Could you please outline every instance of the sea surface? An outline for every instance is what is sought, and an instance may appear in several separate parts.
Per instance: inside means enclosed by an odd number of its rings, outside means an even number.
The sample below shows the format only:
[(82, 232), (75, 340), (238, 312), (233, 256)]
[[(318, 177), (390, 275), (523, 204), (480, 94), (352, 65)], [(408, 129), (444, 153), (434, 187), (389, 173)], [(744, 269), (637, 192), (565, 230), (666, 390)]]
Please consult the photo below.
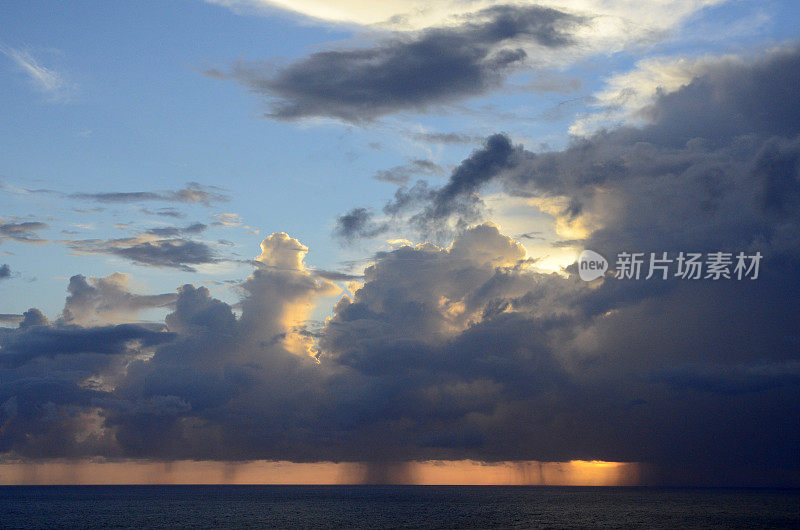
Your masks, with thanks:
[(800, 528), (800, 490), (762, 489), (699, 489), (556, 487), (437, 486), (1, 486), (0, 491), (0, 528), (440, 528)]

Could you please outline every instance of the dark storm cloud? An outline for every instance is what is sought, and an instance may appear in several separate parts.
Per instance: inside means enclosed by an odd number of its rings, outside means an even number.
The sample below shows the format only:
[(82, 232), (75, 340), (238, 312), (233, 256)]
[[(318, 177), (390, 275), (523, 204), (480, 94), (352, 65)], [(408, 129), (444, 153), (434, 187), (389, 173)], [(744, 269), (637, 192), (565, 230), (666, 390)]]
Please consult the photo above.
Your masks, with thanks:
[(119, 456), (118, 445), (108, 433), (96, 432), (87, 433), (94, 421), (92, 416), (98, 409), (98, 401), (107, 396), (107, 389), (102, 388), (103, 383), (113, 383), (130, 360), (150, 348), (172, 339), (172, 334), (132, 324), (86, 328), (77, 326), (51, 325), (38, 309), (27, 310), (18, 329), (0, 331), (0, 402), (0, 454), (24, 454), (33, 458), (47, 458), (56, 453), (64, 457), (88, 455)]
[(4, 366), (19, 366), (40, 357), (50, 357), (83, 353), (120, 354), (129, 352), (128, 345), (134, 341), (144, 346), (151, 346), (169, 341), (173, 337), (168, 333), (152, 330), (132, 324), (86, 328), (65, 325), (52, 327), (44, 323), (34, 325), (20, 326), (19, 331), (15, 333), (7, 333), (0, 335), (0, 343), (2, 350), (0, 361)]
[(105, 240), (95, 239), (66, 241), (67, 245), (77, 252), (89, 254), (109, 254), (119, 256), (140, 264), (162, 267), (176, 268), (189, 272), (195, 272), (194, 265), (217, 263), (220, 259), (214, 249), (206, 243), (183, 238), (151, 239), (141, 236), (136, 237)]
[[(155, 201), (173, 202), (202, 204), (208, 206), (216, 202), (224, 202), (229, 200), (228, 196), (223, 193), (221, 189), (215, 186), (204, 186), (195, 182), (189, 182), (184, 188), (172, 191), (163, 191), (151, 192), (147, 191), (135, 192), (76, 193), (68, 196), (71, 198), (106, 203), (129, 203)], [(166, 215), (170, 215), (168, 210)]]
[(719, 64), (681, 90), (660, 97), (647, 111), (653, 122), (641, 128), (623, 128), (576, 141), (564, 151), (538, 154), (528, 153), (514, 170), (504, 173), (500, 180), (510, 193), (545, 198), (565, 197), (560, 218), (568, 223), (585, 218), (608, 227), (595, 231), (584, 244), (599, 251), (615, 252), (620, 249), (656, 248), (673, 251), (690, 247), (708, 251), (739, 246), (745, 249), (758, 247), (781, 251), (796, 234), (798, 190), (800, 111), (786, 102), (800, 96), (800, 88), (793, 81), (800, 73), (800, 53), (792, 50), (771, 53), (756, 64)]
[[(512, 193), (560, 205), (552, 211), (566, 224), (584, 221), (600, 228), (570, 245), (594, 249), (611, 258), (621, 251), (760, 251), (765, 257), (762, 276), (754, 282), (608, 281), (593, 290), (576, 280), (499, 269), (473, 284), (466, 279), (475, 266), (453, 260), (439, 251), (405, 248), (380, 257), (352, 301), (341, 302), (323, 334), (323, 350), (341, 363), (380, 381), (382, 407), (373, 417), (414, 425), (402, 433), (419, 444), (414, 456), (435, 454), (482, 459), (521, 459), (562, 460), (576, 457), (653, 463), (654, 479), (667, 483), (756, 484), (800, 482), (800, 464), (793, 448), (800, 440), (796, 421), (800, 388), (796, 331), (800, 260), (800, 117), (795, 105), (800, 54), (792, 50), (773, 53), (751, 64), (720, 63), (679, 91), (659, 97), (647, 111), (652, 123), (640, 128), (628, 127), (577, 140), (564, 151), (538, 154), (520, 151), (502, 171), (455, 178), (443, 189), (418, 188), (412, 199), (401, 194), (394, 205), (427, 219), (452, 197), (471, 195), (492, 178)], [(443, 393), (450, 379), (469, 398), (464, 410), (486, 419), (479, 424), (457, 414), (458, 407), (447, 408), (449, 422), (426, 417), (454, 398)], [(426, 373), (436, 373), (438, 395), (427, 407), (413, 407)], [(447, 339), (441, 330), (460, 319), (474, 320), (467, 329)], [(454, 278), (466, 292), (451, 291)], [(391, 447), (386, 454), (402, 454), (403, 448)], [(475, 248), (491, 248), (487, 239)], [(452, 261), (451, 270), (438, 263)]]
[(521, 44), (535, 44), (544, 48), (563, 48), (573, 44), (571, 32), (584, 21), (580, 18), (552, 9), (535, 6), (497, 6), (479, 12), (459, 26), (425, 30), (411, 37), (399, 36), (370, 48), (318, 52), (275, 72), (263, 66), (239, 63), (227, 75), (255, 92), (272, 98), (272, 111), (268, 116), (282, 120), (294, 120), (306, 117), (323, 116), (358, 122), (401, 110), (423, 110), (433, 105), (446, 103), (481, 94), (500, 85), (507, 75), (526, 60), (528, 54), (520, 48)]

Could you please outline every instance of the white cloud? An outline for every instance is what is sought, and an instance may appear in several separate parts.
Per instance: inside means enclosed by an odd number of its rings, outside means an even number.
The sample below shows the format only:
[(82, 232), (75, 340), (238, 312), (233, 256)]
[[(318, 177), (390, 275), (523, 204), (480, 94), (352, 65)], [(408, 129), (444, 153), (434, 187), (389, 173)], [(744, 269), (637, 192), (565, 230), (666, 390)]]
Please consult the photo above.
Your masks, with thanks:
[(613, 75), (607, 80), (603, 89), (595, 95), (594, 112), (579, 118), (570, 127), (570, 134), (581, 136), (589, 135), (603, 128), (609, 129), (623, 125), (639, 125), (646, 119), (642, 111), (654, 102), (657, 95), (671, 93), (687, 85), (695, 78), (717, 67), (744, 62), (741, 57), (732, 55), (718, 56), (705, 55), (697, 58), (675, 57), (658, 57), (645, 59), (638, 62), (632, 70)]
[(244, 223), (240, 215), (236, 213), (219, 213), (213, 216), (216, 222), (221, 225), (228, 227), (233, 227), (240, 226)]
[(625, 21), (628, 30), (651, 31), (660, 31), (668, 29), (688, 16), (707, 6), (721, 3), (726, 0), (653, 0), (646, 2), (635, 0), (556, 0), (537, 2), (518, 0), (386, 0), (379, 2), (368, 0), (340, 0), (334, 3), (327, 0), (207, 0), (212, 3), (238, 10), (259, 10), (267, 12), (276, 8), (294, 12), (318, 20), (336, 23), (347, 23), (368, 26), (378, 26), (399, 30), (418, 30), (426, 27), (459, 24), (459, 18), (495, 5), (515, 5), (520, 6), (537, 5), (559, 9), (580, 14), (589, 14), (605, 20), (602, 25), (606, 30)]
[(20, 70), (26, 74), (36, 89), (47, 94), (52, 100), (61, 101), (68, 99), (75, 89), (75, 85), (69, 82), (62, 73), (43, 65), (26, 50), (17, 49), (1, 44), (0, 45), (0, 52), (14, 62)]

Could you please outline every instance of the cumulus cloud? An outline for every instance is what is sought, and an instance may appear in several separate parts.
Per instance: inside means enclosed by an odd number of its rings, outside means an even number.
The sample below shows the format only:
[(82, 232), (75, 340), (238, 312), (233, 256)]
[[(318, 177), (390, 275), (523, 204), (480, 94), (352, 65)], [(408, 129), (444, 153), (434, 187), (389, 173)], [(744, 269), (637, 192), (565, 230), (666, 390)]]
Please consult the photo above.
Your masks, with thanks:
[(331, 117), (356, 122), (368, 120), (400, 110), (423, 110), (434, 105), (452, 102), (498, 87), (509, 73), (523, 64), (528, 55), (521, 43), (525, 43), (528, 49), (551, 49), (567, 47), (574, 43), (572, 36), (584, 18), (553, 9), (536, 6), (493, 6), (470, 16), (462, 25), (424, 30), (416, 35), (398, 35), (371, 48), (320, 51), (275, 72), (260, 64), (238, 62), (228, 75), (251, 90), (272, 99), (270, 117), (282, 120), (294, 120), (307, 117)]
[(87, 278), (82, 275), (71, 276), (67, 290), (68, 294), (61, 318), (62, 322), (71, 324), (90, 325), (120, 323), (138, 320), (138, 313), (146, 309), (167, 307), (173, 305), (177, 296), (173, 293), (154, 295), (140, 295), (129, 292), (130, 275), (117, 272), (102, 278)]

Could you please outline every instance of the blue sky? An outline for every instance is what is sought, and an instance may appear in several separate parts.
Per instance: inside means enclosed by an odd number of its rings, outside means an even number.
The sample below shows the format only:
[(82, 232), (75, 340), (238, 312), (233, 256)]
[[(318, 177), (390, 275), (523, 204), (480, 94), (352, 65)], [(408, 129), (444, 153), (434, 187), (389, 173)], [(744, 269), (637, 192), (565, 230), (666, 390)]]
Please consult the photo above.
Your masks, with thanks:
[[(735, 475), (723, 457), (695, 463), (687, 440), (663, 454), (630, 446), (624, 428), (671, 432), (681, 398), (664, 401), (648, 385), (712, 394), (710, 407), (724, 407), (724, 394), (748, 395), (740, 405), (792, 415), (798, 378), (795, 340), (784, 294), (798, 243), (792, 210), (797, 200), (794, 64), (800, 5), (790, 1), (725, 0), (391, 1), (178, 0), (180, 1), (0, 2), (0, 267), (0, 345), (0, 372), (10, 383), (58, 374), (81, 399), (65, 404), (0, 388), (1, 429), (27, 440), (35, 432), (82, 441), (66, 456), (169, 459), (359, 460), (351, 448), (375, 445), (377, 440), (415, 439), (399, 453), (406, 459), (675, 461), (693, 462), (717, 480), (762, 481), (758, 473)], [(728, 290), (704, 283), (698, 296), (680, 284), (576, 286), (572, 264), (585, 247), (602, 251), (761, 251), (776, 272), (771, 281)], [(588, 448), (579, 441), (521, 447), (514, 424), (520, 400), (541, 403), (527, 391), (555, 382), (568, 401), (582, 384), (603, 425), (627, 425)], [(254, 424), (285, 421), (273, 398), (241, 381), (284, 389), (311, 424), (292, 424), (286, 447), (266, 443), (260, 430), (226, 443), (232, 454), (188, 441), (153, 448), (130, 434), (147, 428), (131, 410), (164, 408), (178, 426), (201, 421), (213, 433)], [(48, 340), (76, 333), (91, 344), (77, 353), (31, 352)], [(54, 402), (82, 421), (52, 433), (39, 415)], [(193, 382), (169, 388), (178, 351), (192, 359)], [(223, 395), (231, 377), (246, 389), (209, 413), (204, 395)], [(42, 449), (0, 440), (0, 455), (43, 457)], [(316, 447), (303, 437), (321, 425), (345, 444)], [(657, 336), (660, 362), (642, 360), (643, 336)], [(222, 359), (210, 360), (204, 333), (214, 336)], [(679, 310), (681, 301), (700, 304), (692, 322)], [(729, 306), (738, 299), (755, 301), (752, 315)], [(308, 357), (323, 368), (294, 367), (295, 357)], [(456, 350), (469, 358), (461, 367), (446, 364)], [(389, 421), (398, 415), (416, 426), (407, 432)], [(86, 426), (103, 444), (84, 448)], [(413, 404), (434, 394), (441, 398), (427, 410)], [(376, 460), (400, 450), (377, 443)], [(772, 453), (783, 459), (794, 431)], [(687, 353), (693, 343), (708, 346), (710, 354)], [(314, 398), (294, 395), (296, 388), (315, 388)], [(607, 414), (610, 409), (626, 411), (626, 424)], [(398, 396), (402, 407), (374, 405)], [(733, 312), (724, 321), (711, 301)], [(653, 407), (637, 417), (633, 402)], [(777, 394), (751, 396), (755, 386)], [(783, 477), (800, 477), (795, 464)], [(170, 441), (173, 429), (154, 437)]]

